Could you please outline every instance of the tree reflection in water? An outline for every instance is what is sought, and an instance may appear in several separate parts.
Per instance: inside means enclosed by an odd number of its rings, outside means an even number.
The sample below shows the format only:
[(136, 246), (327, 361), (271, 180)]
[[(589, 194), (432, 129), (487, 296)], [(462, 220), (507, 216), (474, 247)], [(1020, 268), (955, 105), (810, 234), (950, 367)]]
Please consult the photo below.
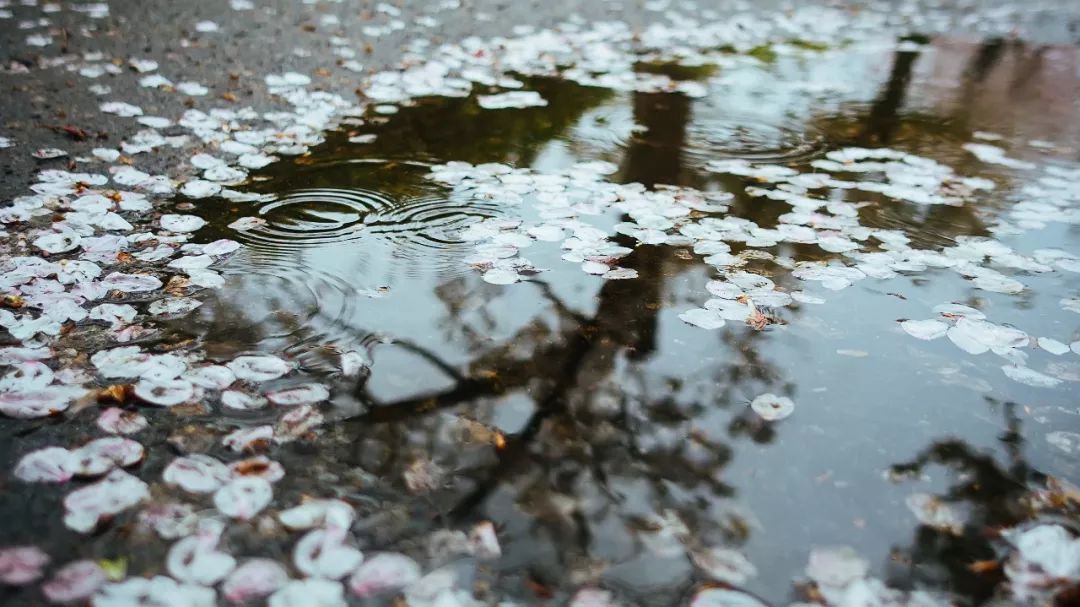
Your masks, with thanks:
[[(988, 406), (1001, 412), (1006, 430), (999, 438), (1000, 454), (982, 451), (959, 439), (953, 438), (936, 441), (910, 461), (896, 464), (890, 472), (898, 479), (920, 477), (936, 467), (944, 468), (953, 479), (953, 484), (937, 497), (946, 507), (961, 509), (966, 515), (962, 530), (945, 530), (926, 525), (917, 526), (911, 545), (896, 549), (890, 561), (888, 578), (892, 585), (902, 588), (929, 587), (947, 589), (978, 604), (993, 598), (1005, 578), (998, 562), (1007, 551), (999, 533), (1032, 521), (1055, 522), (1075, 520), (1080, 511), (1077, 493), (1031, 467), (1023, 454), (1024, 444), (1021, 419), (1017, 413), (1019, 405), (987, 398)], [(1066, 593), (1060, 599), (1076, 598), (1076, 594)]]
[[(735, 453), (755, 455), (737, 442), (776, 447), (777, 431), (743, 407), (762, 388), (793, 394), (797, 373), (772, 359), (768, 333), (737, 327), (699, 336), (716, 349), (698, 378), (649, 363), (680, 359), (660, 337), (661, 313), (689, 297), (686, 276), (705, 273), (694, 257), (669, 247), (639, 246), (620, 264), (639, 272), (636, 281), (608, 281), (593, 294), (567, 293), (552, 275), (541, 274), (513, 288), (545, 303), (529, 318), (516, 318), (512, 334), (499, 336), (499, 311), (486, 300), (495, 294), (470, 273), (423, 283), (424, 293), (406, 292), (405, 297), (434, 295), (438, 305), (423, 311), (430, 334), (382, 341), (361, 313), (333, 328), (374, 351), (376, 380), (382, 358), (400, 355), (389, 370), (404, 377), (405, 388), (389, 396), (362, 380), (348, 385), (357, 415), (334, 422), (314, 446), (294, 446), (282, 456), (289, 468), (311, 470), (283, 499), (325, 492), (327, 484), (359, 505), (362, 515), (360, 532), (370, 545), (453, 560), (433, 534), (490, 520), (497, 525), (505, 554), (483, 575), (509, 596), (532, 602), (552, 588), (560, 597), (579, 584), (600, 583), (646, 604), (680, 604), (707, 578), (693, 567), (684, 550), (657, 549), (658, 538), (672, 532), (690, 548), (746, 545), (756, 522), (736, 500), (756, 478), (729, 478)], [(346, 134), (338, 133), (304, 165), (272, 169), (262, 191), (287, 187), (414, 187), (421, 169), (403, 176), (402, 159), (537, 162), (546, 143), (566, 132), (583, 113), (612, 100), (611, 93), (542, 79), (528, 83), (551, 102), (551, 107), (476, 116), (467, 100), (425, 101), (389, 120), (379, 135), (377, 169), (350, 164)], [(1005, 415), (1004, 463), (960, 437), (935, 442), (893, 472), (917, 475), (938, 464), (954, 472), (958, 482), (939, 498), (946, 503), (965, 504), (970, 514), (959, 535), (920, 525), (910, 545), (897, 549), (885, 568), (887, 581), (899, 587), (947, 589), (978, 604), (993, 597), (1001, 569), (974, 571), (970, 565), (1002, 556), (993, 532), (1031, 519), (1030, 487), (1047, 481), (1025, 461), (1018, 405), (992, 402)], [(697, 103), (679, 95), (636, 93), (629, 100), (639, 133), (626, 140), (614, 179), (652, 186), (678, 184), (733, 191), (732, 212), (766, 227), (784, 210), (746, 195), (743, 180), (699, 172), (683, 156)], [(890, 72), (872, 101), (806, 117), (808, 130), (825, 133), (831, 145), (929, 146), (970, 139), (972, 125), (910, 101), (920, 54), (906, 51), (893, 55)], [(875, 203), (859, 210), (862, 225), (904, 229), (918, 246), (940, 246), (962, 235), (988, 234), (985, 209), (976, 205), (921, 207), (861, 194)], [(224, 301), (212, 326), (199, 334), (257, 344), (267, 327), (244, 321), (245, 305)], [(960, 95), (978, 96), (982, 80), (993, 77), (1009, 44), (991, 40), (973, 54)], [(326, 336), (286, 315), (277, 323), (299, 353)], [(811, 246), (787, 246), (783, 252), (800, 260), (837, 258)], [(347, 271), (359, 277), (379, 261), (355, 254)], [(222, 207), (212, 223), (226, 226), (238, 211)], [(790, 516), (810, 518), (820, 513), (798, 503)], [(772, 266), (753, 259), (748, 267), (764, 272)], [(958, 167), (974, 160), (949, 158)]]

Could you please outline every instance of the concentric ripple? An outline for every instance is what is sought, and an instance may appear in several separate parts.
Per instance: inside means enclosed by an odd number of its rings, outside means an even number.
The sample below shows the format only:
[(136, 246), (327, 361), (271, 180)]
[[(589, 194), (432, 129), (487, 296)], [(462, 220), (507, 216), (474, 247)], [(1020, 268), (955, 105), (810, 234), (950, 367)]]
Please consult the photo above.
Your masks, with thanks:
[(181, 322), (193, 333), (209, 337), (217, 351), (211, 355), (229, 356), (246, 350), (267, 348), (276, 349), (295, 347), (305, 344), (332, 344), (341, 341), (343, 334), (351, 341), (365, 339), (366, 333), (352, 326), (362, 301), (377, 292), (365, 292), (337, 276), (306, 264), (294, 253), (248, 249), (232, 259), (223, 271), (226, 282), (223, 288), (214, 290), (197, 312)]
[(465, 246), (458, 236), (460, 231), (477, 222), (499, 215), (498, 206), (480, 201), (453, 201), (434, 195), (426, 195), (395, 198), (375, 190), (319, 188), (296, 190), (284, 194), (258, 207), (254, 216), (264, 220), (265, 224), (238, 232), (238, 238), (258, 247), (279, 250), (293, 250), (343, 244), (366, 238), (376, 239), (392, 246), (394, 256), (435, 255)]
[(347, 242), (362, 237), (364, 218), (394, 205), (393, 200), (377, 192), (366, 190), (321, 188), (300, 190), (284, 193), (277, 198), (258, 207), (255, 216), (267, 222), (256, 228), (240, 231), (240, 238), (252, 244), (263, 244), (282, 249), (300, 248)]
[(688, 126), (684, 151), (685, 157), (692, 162), (702, 164), (712, 160), (733, 159), (743, 159), (756, 162), (785, 163), (809, 159), (825, 151), (826, 145), (824, 137), (782, 124), (772, 124), (751, 119), (745, 120), (734, 118), (707, 118), (693, 120)]
[(465, 204), (452, 202), (446, 199), (433, 198), (417, 198), (364, 217), (363, 223), (371, 233), (402, 247), (417, 246), (440, 249), (464, 245), (459, 236), (460, 232), (475, 223), (498, 215), (498, 209), (494, 204), (477, 202)]

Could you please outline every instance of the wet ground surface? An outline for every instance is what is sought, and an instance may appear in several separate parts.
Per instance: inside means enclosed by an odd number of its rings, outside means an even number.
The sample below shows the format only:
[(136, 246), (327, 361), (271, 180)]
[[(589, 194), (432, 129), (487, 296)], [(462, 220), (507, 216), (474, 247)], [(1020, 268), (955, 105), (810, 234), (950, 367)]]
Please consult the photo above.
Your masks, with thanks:
[[(269, 455), (287, 471), (265, 515), (230, 524), (220, 541), (233, 555), (290, 562), (295, 541), (268, 514), (314, 498), (339, 497), (357, 510), (350, 539), (365, 551), (403, 553), (489, 603), (563, 604), (583, 588), (611, 592), (603, 604), (678, 605), (791, 604), (983, 604), (993, 600), (1068, 603), (1080, 576), (1080, 541), (1071, 535), (1054, 582), (1024, 578), (1004, 530), (1062, 526), (1075, 535), (1080, 461), (1080, 302), (1080, 189), (1080, 46), (1005, 37), (949, 34), (831, 45), (799, 39), (747, 49), (709, 49), (707, 62), (641, 55), (636, 78), (661, 77), (661, 86), (639, 91), (590, 73), (519, 74), (458, 97), (420, 96), (393, 106), (375, 100), (301, 155), (285, 154), (230, 186), (241, 196), (175, 196), (163, 210), (203, 218), (191, 243), (239, 242), (243, 247), (214, 265), (224, 282), (202, 293), (170, 282), (166, 292), (199, 297), (200, 307), (154, 322), (155, 336), (132, 342), (155, 354), (198, 352), (201, 360), (224, 364), (249, 353), (276, 355), (294, 367), (286, 377), (232, 385), (244, 398), (325, 384), (321, 422), (283, 444), (228, 435), (280, 423), (280, 407), (237, 408), (218, 389), (172, 408), (147, 407), (141, 398), (96, 396), (147, 416), (149, 427), (135, 436), (148, 452), (134, 473), (154, 480), (175, 457), (207, 453), (227, 463), (254, 453)], [(125, 563), (127, 576), (161, 574), (169, 545), (128, 514), (103, 523), (84, 541), (49, 514), (64, 511), (62, 491), (12, 480), (2, 486), (3, 544), (35, 543), (52, 555)], [(10, 467), (33, 449), (94, 439), (96, 410), (74, 408), (66, 416), (5, 423), (0, 454)], [(915, 594), (876, 603), (851, 591), (856, 577)], [(116, 344), (95, 333), (74, 330), (75, 363)], [(533, 97), (495, 109), (499, 92), (534, 91)], [(849, 545), (855, 554), (822, 556), (815, 571), (812, 550)], [(202, 517), (222, 518), (202, 496), (187, 496)], [(0, 598), (31, 604), (38, 595), (11, 587)], [(747, 594), (708, 598), (704, 589), (731, 587)], [(173, 495), (155, 484), (148, 500), (162, 504)], [(475, 538), (493, 528), (497, 548)]]
[[(632, 596), (660, 599), (693, 588), (691, 563), (650, 554), (633, 540), (635, 522), (668, 512), (677, 512), (699, 542), (738, 544), (761, 571), (746, 587), (778, 602), (806, 558), (796, 547), (843, 542), (878, 558), (872, 569), (902, 587), (928, 582), (978, 598), (989, 587), (966, 566), (993, 553), (976, 532), (957, 537), (921, 526), (904, 502), (913, 493), (936, 493), (980, 526), (1009, 526), (1016, 521), (1008, 496), (1041, 474), (1076, 479), (1076, 461), (1045, 440), (1050, 430), (1080, 427), (1074, 387), (1080, 371), (1075, 357), (1030, 350), (1032, 364), (1064, 380), (1053, 389), (1024, 386), (1003, 375), (1000, 358), (970, 356), (944, 339), (927, 345), (901, 332), (897, 320), (932, 316), (931, 308), (946, 301), (977, 306), (996, 322), (1068, 342), (1076, 339), (1076, 324), (1057, 302), (1075, 293), (1077, 280), (1067, 273), (1031, 277), (1024, 295), (987, 293), (947, 270), (898, 276), (825, 296), (827, 302), (777, 310), (779, 324), (762, 331), (739, 325), (708, 334), (679, 320), (677, 313), (702, 302), (712, 270), (685, 247), (640, 246), (621, 265), (638, 271), (637, 279), (608, 283), (558, 259), (559, 247), (539, 242), (527, 254), (544, 272), (511, 289), (485, 284), (464, 260), (473, 247), (453, 234), (485, 218), (527, 217), (530, 211), (485, 200), (455, 200), (425, 177), (430, 164), (456, 160), (556, 171), (590, 159), (612, 162), (618, 182), (681, 185), (736, 194), (727, 214), (772, 227), (789, 205), (742, 193), (746, 180), (702, 170), (710, 159), (741, 158), (802, 168), (831, 149), (884, 146), (940, 160), (962, 174), (993, 179), (999, 187), (976, 204), (928, 206), (856, 195), (862, 225), (899, 231), (926, 248), (940, 248), (966, 236), (984, 236), (1031, 176), (981, 163), (960, 147), (978, 131), (998, 133), (1017, 156), (1068, 168), (1076, 157), (1076, 49), (994, 41), (979, 44), (942, 40), (907, 51), (856, 48), (690, 72), (711, 90), (701, 99), (662, 93), (621, 93), (545, 79), (525, 83), (549, 101), (549, 107), (484, 111), (472, 100), (423, 100), (399, 113), (334, 134), (308, 157), (269, 167), (255, 177), (254, 191), (270, 195), (263, 203), (221, 204), (205, 212), (207, 241), (230, 234), (221, 228), (242, 217), (262, 217), (268, 224), (237, 237), (248, 245), (203, 332), (228, 348), (285, 347), (317, 370), (321, 348), (371, 348), (372, 376), (349, 388), (364, 413), (344, 422), (367, 469), (390, 471), (411, 453), (433, 458), (463, 486), (437, 498), (433, 520), (491, 520), (503, 531), (506, 572), (558, 583), (587, 563), (606, 563), (603, 577)], [(1077, 251), (1076, 231), (1061, 225), (1003, 241), (1021, 250), (1051, 247)], [(765, 424), (747, 405), (766, 391), (787, 395), (797, 403), (796, 414), (781, 423)], [(759, 249), (800, 262), (834, 257), (811, 244)], [(751, 257), (747, 265), (790, 291), (800, 288), (783, 268)], [(486, 430), (470, 445), (472, 422), (504, 432), (508, 446), (492, 450)], [(827, 82), (829, 90), (810, 95), (789, 90), (804, 82)], [(895, 466), (915, 476), (896, 483), (886, 477)], [(886, 81), (871, 76), (881, 64), (892, 64)]]

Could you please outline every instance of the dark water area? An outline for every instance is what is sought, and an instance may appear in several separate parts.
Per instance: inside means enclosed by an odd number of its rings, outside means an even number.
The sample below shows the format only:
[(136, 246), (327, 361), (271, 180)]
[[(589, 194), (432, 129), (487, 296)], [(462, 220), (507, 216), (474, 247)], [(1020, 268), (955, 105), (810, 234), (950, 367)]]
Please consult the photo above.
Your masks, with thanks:
[[(799, 303), (767, 311), (776, 321), (763, 330), (737, 322), (712, 333), (680, 321), (679, 312), (702, 304), (715, 270), (687, 247), (618, 241), (635, 249), (619, 265), (637, 271), (635, 279), (606, 281), (560, 259), (558, 243), (538, 242), (527, 250), (530, 262), (547, 270), (513, 285), (488, 284), (465, 260), (474, 248), (460, 232), (488, 218), (535, 218), (531, 205), (462, 197), (427, 176), (432, 166), (453, 160), (563, 171), (582, 161), (603, 160), (617, 167), (610, 180), (653, 188), (672, 185), (733, 194), (727, 213), (773, 228), (790, 205), (745, 191), (754, 179), (706, 170), (708, 162), (736, 158), (809, 170), (827, 152), (851, 146), (895, 149), (938, 160), (961, 175), (989, 178), (997, 188), (959, 206), (914, 204), (865, 191), (835, 191), (836, 199), (860, 202), (859, 225), (903, 231), (914, 248), (952, 247), (959, 237), (992, 235), (993, 222), (1022, 200), (1028, 172), (980, 161), (961, 147), (986, 131), (1014, 158), (1075, 169), (1080, 158), (1080, 64), (1077, 49), (995, 40), (979, 43), (939, 40), (898, 51), (865, 47), (767, 56), (765, 63), (735, 56), (710, 69), (681, 69), (672, 76), (702, 83), (706, 95), (622, 92), (547, 78), (524, 81), (549, 102), (546, 107), (484, 110), (472, 99), (424, 99), (391, 115), (372, 113), (332, 134), (310, 154), (273, 163), (244, 188), (266, 199), (252, 202), (204, 201), (193, 210), (211, 222), (199, 239), (234, 238), (249, 246), (226, 267), (227, 287), (175, 330), (199, 338), (211, 356), (226, 359), (241, 351), (286, 351), (311, 376), (334, 385), (333, 421), (318, 447), (293, 448), (279, 458), (301, 485), (340, 487), (341, 494), (369, 506), (360, 530), (372, 546), (411, 552), (435, 530), (493, 521), (504, 553), (480, 575), (503, 595), (531, 604), (593, 580), (642, 605), (682, 604), (706, 578), (682, 552), (671, 553), (641, 540), (677, 518), (695, 545), (738, 547), (759, 572), (743, 587), (775, 605), (793, 600), (811, 546), (849, 545), (870, 561), (872, 574), (899, 588), (949, 590), (976, 605), (990, 598), (1001, 571), (981, 572), (970, 565), (996, 557), (993, 531), (1029, 520), (1024, 494), (1049, 476), (1078, 482), (1078, 455), (1057, 450), (1045, 437), (1052, 431), (1080, 431), (1080, 358), (1030, 349), (1028, 365), (1064, 381), (1046, 389), (1012, 381), (993, 354), (969, 355), (945, 340), (920, 341), (902, 332), (897, 320), (931, 318), (933, 306), (949, 302), (975, 306), (995, 322), (1068, 343), (1078, 339), (1079, 319), (1058, 303), (1080, 292), (1074, 273), (1021, 274), (1027, 289), (1017, 295), (979, 290), (954, 272), (933, 268), (824, 293), (825, 304)], [(840, 258), (812, 244), (781, 243), (747, 257), (746, 271), (769, 277), (783, 290), (798, 291), (801, 283), (770, 256), (802, 261)], [(999, 238), (1025, 255), (1045, 246), (1080, 254), (1080, 230), (1065, 222)], [(906, 502), (912, 494), (931, 494), (964, 519), (956, 533), (921, 524)], [(792, 398), (797, 408), (787, 420), (766, 423), (747, 404), (766, 391)], [(432, 461), (437, 487), (421, 497), (411, 496), (404, 479)], [(372, 363), (358, 378), (341, 379), (336, 360), (353, 350)], [(267, 222), (258, 228), (236, 232), (229, 224), (251, 216)], [(595, 221), (611, 227), (624, 219), (609, 209)], [(649, 65), (640, 69), (672, 74), (671, 67)]]

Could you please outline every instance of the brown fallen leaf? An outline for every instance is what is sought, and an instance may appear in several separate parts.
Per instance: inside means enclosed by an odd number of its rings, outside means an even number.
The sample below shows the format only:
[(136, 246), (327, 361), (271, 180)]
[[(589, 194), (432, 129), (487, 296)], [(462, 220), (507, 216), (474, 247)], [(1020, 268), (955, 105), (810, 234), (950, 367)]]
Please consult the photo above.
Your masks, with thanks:
[(991, 559), (987, 560), (981, 560), (970, 563), (967, 567), (971, 572), (981, 574), (995, 571), (1000, 568), (1001, 564), (998, 560)]
[(250, 475), (260, 475), (267, 471), (270, 467), (270, 460), (255, 458), (249, 458), (238, 462), (232, 467), (232, 471), (236, 474), (245, 476)]
[(66, 125), (62, 126), (58, 125), (43, 125), (47, 128), (56, 132), (66, 134), (73, 139), (81, 141), (87, 139), (90, 135), (90, 133), (83, 129), (72, 125)]
[(134, 386), (131, 384), (113, 384), (103, 388), (99, 389), (96, 394), (96, 398), (99, 403), (111, 403), (123, 404), (130, 401), (133, 397), (134, 393)]
[(526, 587), (538, 598), (548, 600), (554, 596), (554, 592), (549, 586), (537, 581), (531, 577), (527, 577), (524, 581)]
[(754, 329), (759, 331), (765, 329), (770, 323), (769, 319), (766, 315), (759, 311), (756, 310), (747, 318), (746, 323)]
[(178, 296), (184, 294), (186, 289), (190, 286), (190, 279), (179, 275), (174, 275), (169, 280), (164, 288), (165, 292), (171, 295)]

